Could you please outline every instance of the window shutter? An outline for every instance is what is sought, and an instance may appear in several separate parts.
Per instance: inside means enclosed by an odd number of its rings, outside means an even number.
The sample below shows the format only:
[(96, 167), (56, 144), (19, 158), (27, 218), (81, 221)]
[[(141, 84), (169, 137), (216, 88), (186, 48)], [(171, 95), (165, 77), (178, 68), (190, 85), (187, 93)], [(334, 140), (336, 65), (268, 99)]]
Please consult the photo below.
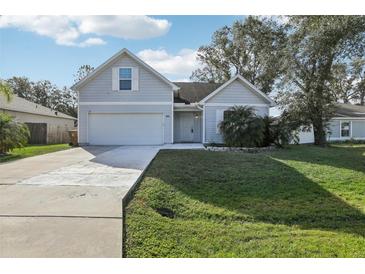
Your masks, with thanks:
[(138, 67), (134, 67), (133, 69), (132, 67), (132, 91), (138, 91), (139, 89), (139, 71)]
[(118, 91), (119, 89), (119, 68), (117, 67), (113, 67), (112, 70), (112, 90), (114, 91)]
[(224, 110), (222, 109), (217, 109), (216, 112), (216, 133), (219, 134), (220, 132), (219, 127), (219, 123), (223, 121)]

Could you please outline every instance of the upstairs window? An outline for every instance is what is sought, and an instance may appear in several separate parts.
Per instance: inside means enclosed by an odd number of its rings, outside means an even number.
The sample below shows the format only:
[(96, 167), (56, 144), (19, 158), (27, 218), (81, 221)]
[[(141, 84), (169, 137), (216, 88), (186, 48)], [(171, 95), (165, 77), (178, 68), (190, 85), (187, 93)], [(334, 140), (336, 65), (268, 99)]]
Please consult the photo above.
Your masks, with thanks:
[(131, 90), (132, 88), (132, 68), (119, 68), (119, 90)]
[(350, 137), (351, 127), (351, 123), (347, 121), (345, 122), (341, 122), (341, 137)]

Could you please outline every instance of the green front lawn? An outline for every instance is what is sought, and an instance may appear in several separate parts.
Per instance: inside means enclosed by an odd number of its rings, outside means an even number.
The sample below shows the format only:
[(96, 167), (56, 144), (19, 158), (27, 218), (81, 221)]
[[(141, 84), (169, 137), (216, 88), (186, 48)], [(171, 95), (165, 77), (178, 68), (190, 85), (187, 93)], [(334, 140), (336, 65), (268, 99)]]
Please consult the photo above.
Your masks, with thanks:
[(13, 151), (6, 155), (2, 156), (0, 156), (0, 163), (23, 158), (39, 155), (54, 152), (71, 148), (72, 147), (67, 144), (54, 144), (50, 145), (30, 145), (23, 148), (18, 149), (14, 149)]
[[(268, 153), (252, 154), (232, 152), (184, 151), (161, 151), (145, 175), (138, 190), (126, 210), (126, 229), (125, 252), (128, 257), (365, 257), (365, 145), (334, 145), (328, 148), (322, 148), (311, 146), (292, 146), (288, 149)], [(162, 212), (170, 217), (161, 216), (158, 211)]]

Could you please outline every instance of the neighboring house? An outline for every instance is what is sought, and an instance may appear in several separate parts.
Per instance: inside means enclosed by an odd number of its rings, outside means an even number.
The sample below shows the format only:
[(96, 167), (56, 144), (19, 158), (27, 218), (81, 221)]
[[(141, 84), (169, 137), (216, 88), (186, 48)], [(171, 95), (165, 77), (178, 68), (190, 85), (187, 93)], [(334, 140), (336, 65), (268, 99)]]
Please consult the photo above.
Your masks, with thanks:
[(31, 136), (29, 142), (31, 144), (44, 144), (63, 143), (67, 143), (70, 141), (68, 133), (68, 130), (72, 130), (75, 126), (77, 119), (62, 113), (55, 111), (43, 106), (26, 100), (14, 95), (11, 101), (7, 102), (4, 96), (0, 96), (0, 112), (5, 113), (10, 115), (18, 121), (26, 124), (30, 130)]
[[(365, 106), (354, 105), (350, 104), (337, 103), (334, 117), (330, 120), (329, 127), (327, 134), (327, 141), (337, 141), (353, 139), (360, 140), (365, 140)], [(299, 134), (299, 143), (313, 143), (314, 139), (313, 130), (308, 131), (301, 131)]]
[(275, 104), (269, 97), (256, 88), (241, 76), (237, 75), (227, 82), (220, 85), (205, 83), (174, 83), (170, 81), (126, 49), (123, 49), (97, 68), (85, 78), (72, 87), (78, 91), (79, 105), (78, 137), (80, 145), (155, 145), (181, 142), (218, 143), (223, 141), (217, 125), (223, 120), (224, 111), (235, 105), (253, 106), (259, 115), (269, 115), (269, 108)]

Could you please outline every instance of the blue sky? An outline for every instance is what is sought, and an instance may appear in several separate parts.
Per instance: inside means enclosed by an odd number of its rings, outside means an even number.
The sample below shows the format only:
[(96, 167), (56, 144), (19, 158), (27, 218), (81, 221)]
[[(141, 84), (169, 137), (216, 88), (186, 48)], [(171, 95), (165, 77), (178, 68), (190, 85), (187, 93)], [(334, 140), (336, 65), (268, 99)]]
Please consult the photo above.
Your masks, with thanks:
[(96, 67), (122, 48), (126, 47), (139, 56), (171, 80), (186, 80), (198, 65), (195, 59), (196, 50), (202, 45), (208, 44), (214, 31), (225, 25), (231, 25), (235, 20), (243, 19), (243, 16), (170, 16), (118, 17), (56, 17), (48, 16), (44, 17), (2, 16), (0, 20), (0, 78), (5, 79), (14, 76), (25, 76), (34, 81), (41, 80), (49, 80), (59, 86), (70, 86), (73, 82), (73, 75), (80, 65), (89, 64)]

